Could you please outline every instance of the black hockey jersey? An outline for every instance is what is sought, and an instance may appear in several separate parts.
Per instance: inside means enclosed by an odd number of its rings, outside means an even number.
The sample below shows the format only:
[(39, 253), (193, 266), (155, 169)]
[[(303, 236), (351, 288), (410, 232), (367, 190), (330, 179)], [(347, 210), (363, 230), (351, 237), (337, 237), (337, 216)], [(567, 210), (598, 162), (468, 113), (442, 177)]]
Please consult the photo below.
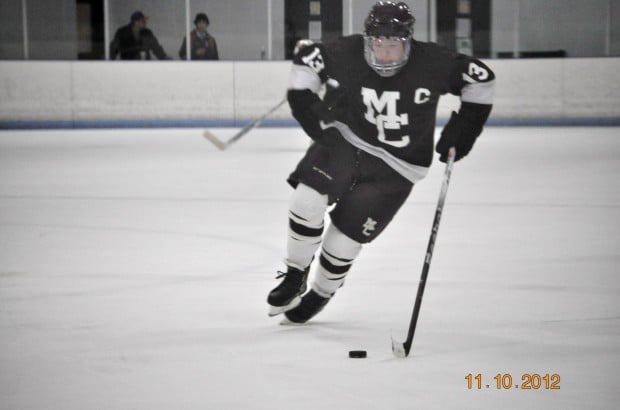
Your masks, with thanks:
[(345, 91), (347, 108), (341, 111), (336, 121), (328, 126), (335, 126), (349, 143), (383, 160), (413, 183), (424, 177), (432, 161), (437, 107), (440, 96), (447, 93), (458, 95), (463, 102), (492, 105), (495, 75), (485, 64), (474, 58), (451, 52), (435, 44), (412, 40), (411, 51), (407, 63), (395, 76), (381, 77), (367, 64), (364, 55), (364, 41), (362, 35), (351, 35), (339, 39), (332, 43), (312, 44), (301, 49), (294, 58), (289, 89), (308, 89), (316, 93), (328, 79), (335, 79)]

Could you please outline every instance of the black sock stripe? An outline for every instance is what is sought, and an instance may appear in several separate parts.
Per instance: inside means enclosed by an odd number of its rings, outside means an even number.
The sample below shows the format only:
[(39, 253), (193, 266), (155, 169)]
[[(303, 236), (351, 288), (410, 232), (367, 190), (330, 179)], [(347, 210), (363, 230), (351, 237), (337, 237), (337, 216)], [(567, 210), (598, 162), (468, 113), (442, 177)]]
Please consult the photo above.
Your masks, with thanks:
[(330, 257), (341, 262), (350, 264), (355, 260), (353, 259), (349, 259), (337, 257), (330, 253), (326, 251), (324, 247), (323, 247), (321, 251)]
[(307, 219), (300, 216), (289, 210), (290, 214), (294, 216), (295, 218), (305, 221), (307, 221)]
[[(306, 239), (302, 239), (296, 238), (292, 236), (290, 236), (291, 239), (296, 241), (299, 242), (305, 242), (308, 240)], [(317, 245), (321, 243), (321, 242), (320, 238), (317, 242), (312, 243), (312, 245)]]
[(320, 237), (323, 232), (323, 227), (317, 228), (311, 228), (296, 222), (293, 219), (289, 219), (289, 225), (291, 230), (297, 234), (308, 237)]
[(323, 268), (329, 272), (335, 274), (343, 274), (348, 272), (351, 266), (351, 264), (341, 265), (343, 266), (339, 266), (332, 264), (321, 252), (320, 259), (320, 263)]

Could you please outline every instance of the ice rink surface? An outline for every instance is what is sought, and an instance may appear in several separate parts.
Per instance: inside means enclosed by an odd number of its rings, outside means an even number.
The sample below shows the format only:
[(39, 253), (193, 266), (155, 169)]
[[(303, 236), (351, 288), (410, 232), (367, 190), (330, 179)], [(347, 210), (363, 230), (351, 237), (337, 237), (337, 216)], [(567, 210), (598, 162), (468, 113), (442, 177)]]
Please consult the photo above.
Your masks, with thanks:
[[(403, 360), (392, 356), (390, 337), (405, 339), (444, 166), (435, 161), (428, 177), (417, 185), (404, 207), (382, 236), (363, 249), (344, 286), (324, 311), (305, 327), (279, 326), (279, 318), (268, 318), (265, 299), (284, 257), (289, 189), (284, 180), (309, 143), (299, 128), (257, 129), (223, 153), (204, 140), (197, 129), (0, 131), (0, 409), (342, 409), (616, 409), (620, 396), (617, 378), (620, 360), (620, 128), (525, 128), (487, 127), (470, 155), (455, 165), (411, 356)], [(524, 389), (525, 374), (541, 375), (540, 388)], [(348, 359), (348, 350), (367, 349), (368, 359)], [(223, 138), (233, 135), (235, 129), (214, 129)], [(466, 375), (481, 379), (468, 389)]]

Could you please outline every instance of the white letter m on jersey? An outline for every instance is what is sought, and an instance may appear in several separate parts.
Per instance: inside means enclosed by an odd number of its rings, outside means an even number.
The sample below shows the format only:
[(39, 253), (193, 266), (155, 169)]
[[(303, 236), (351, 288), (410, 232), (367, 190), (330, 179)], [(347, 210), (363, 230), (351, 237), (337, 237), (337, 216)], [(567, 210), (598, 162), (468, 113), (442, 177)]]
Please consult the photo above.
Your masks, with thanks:
[(366, 120), (377, 126), (378, 134), (378, 140), (386, 144), (399, 148), (407, 146), (410, 142), (409, 136), (405, 135), (399, 140), (387, 140), (384, 130), (393, 130), (400, 129), (402, 125), (408, 125), (408, 116), (406, 113), (402, 114), (397, 114), (396, 104), (400, 97), (400, 92), (396, 91), (384, 91), (379, 98), (375, 90), (363, 87), (362, 90), (363, 101), (367, 108), (365, 116)]

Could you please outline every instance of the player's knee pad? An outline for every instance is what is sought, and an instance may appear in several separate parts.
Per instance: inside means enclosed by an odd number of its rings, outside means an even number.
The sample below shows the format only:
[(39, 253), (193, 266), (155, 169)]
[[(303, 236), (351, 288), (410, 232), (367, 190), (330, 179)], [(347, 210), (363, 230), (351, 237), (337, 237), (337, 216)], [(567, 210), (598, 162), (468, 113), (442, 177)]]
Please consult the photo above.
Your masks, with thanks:
[(332, 224), (328, 229), (324, 237), (320, 255), (319, 264), (313, 285), (314, 290), (326, 297), (334, 294), (338, 288), (342, 286), (347, 275), (355, 259), (358, 255), (362, 248), (362, 244), (348, 237)]
[(321, 194), (317, 191), (303, 184), (299, 184), (291, 197), (289, 204), (289, 217), (292, 222), (310, 228), (322, 228), (324, 217), (328, 204), (328, 199), (327, 195)]
[(323, 250), (328, 255), (335, 255), (329, 258), (337, 265), (342, 265), (347, 264), (343, 261), (353, 261), (357, 256), (361, 250), (362, 244), (352, 239), (340, 231), (335, 225), (331, 224), (326, 232), (323, 243)]

